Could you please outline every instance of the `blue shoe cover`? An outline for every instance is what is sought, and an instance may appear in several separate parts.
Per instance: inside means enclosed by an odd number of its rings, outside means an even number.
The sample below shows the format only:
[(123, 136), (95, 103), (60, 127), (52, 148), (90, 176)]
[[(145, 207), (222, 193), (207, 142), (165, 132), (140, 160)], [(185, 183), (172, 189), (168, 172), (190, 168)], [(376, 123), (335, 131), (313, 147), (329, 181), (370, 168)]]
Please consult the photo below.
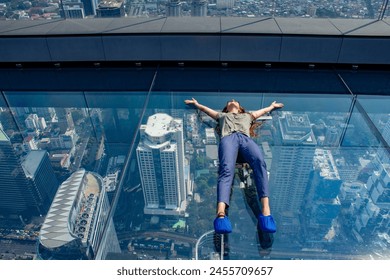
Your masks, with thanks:
[(272, 216), (271, 215), (267, 216), (264, 216), (260, 213), (258, 217), (258, 226), (261, 231), (269, 233), (275, 233), (276, 231), (276, 224)]
[(214, 221), (214, 229), (216, 233), (220, 234), (224, 234), (231, 233), (232, 231), (232, 226), (230, 221), (228, 217), (226, 216), (222, 218), (217, 217)]

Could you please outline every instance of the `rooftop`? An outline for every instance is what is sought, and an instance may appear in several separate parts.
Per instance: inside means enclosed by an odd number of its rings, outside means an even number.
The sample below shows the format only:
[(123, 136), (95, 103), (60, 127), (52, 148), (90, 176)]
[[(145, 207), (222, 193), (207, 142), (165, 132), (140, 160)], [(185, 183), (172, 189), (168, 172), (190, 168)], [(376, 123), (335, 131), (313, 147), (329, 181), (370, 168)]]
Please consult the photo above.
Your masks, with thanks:
[(149, 117), (147, 122), (146, 127), (145, 133), (152, 137), (161, 137), (165, 135), (174, 131), (175, 131), (175, 124), (178, 125), (174, 119), (170, 116), (166, 114), (157, 113)]
[(9, 137), (5, 134), (3, 130), (0, 129), (0, 141), (5, 141), (9, 142)]
[(80, 190), (80, 186), (85, 174), (85, 170), (79, 170), (70, 177), (60, 186), (40, 231), (40, 240), (41, 244), (48, 248), (54, 248), (62, 246), (69, 242), (73, 241), (76, 237), (70, 230), (70, 225), (71, 211), (73, 210), (76, 197)]
[(24, 170), (27, 177), (33, 178), (35, 175), (40, 165), (36, 163), (41, 163), (47, 152), (46, 150), (34, 150), (29, 152), (22, 163), (22, 166)]
[[(72, 174), (59, 188), (53, 202), (40, 231), (40, 240), (41, 244), (48, 248), (54, 248), (62, 246), (71, 241), (78, 238), (84, 241), (88, 239), (88, 234), (97, 200), (102, 187), (94, 175), (82, 169), (80, 169)], [(71, 213), (77, 209), (79, 213)]]

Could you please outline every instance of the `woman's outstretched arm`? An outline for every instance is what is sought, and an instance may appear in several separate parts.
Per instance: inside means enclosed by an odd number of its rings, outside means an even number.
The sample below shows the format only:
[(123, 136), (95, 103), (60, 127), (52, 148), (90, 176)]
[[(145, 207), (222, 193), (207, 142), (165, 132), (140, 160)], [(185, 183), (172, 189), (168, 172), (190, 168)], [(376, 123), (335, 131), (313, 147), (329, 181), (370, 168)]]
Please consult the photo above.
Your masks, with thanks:
[(285, 105), (282, 103), (277, 103), (275, 100), (270, 106), (260, 109), (256, 111), (251, 112), (252, 115), (254, 119), (256, 119), (265, 114), (270, 112), (274, 109), (279, 108), (281, 108)]
[(218, 112), (210, 108), (199, 103), (198, 103), (196, 99), (192, 98), (191, 100), (184, 100), (185, 104), (189, 105), (192, 104), (201, 111), (205, 113), (214, 119), (217, 119), (218, 116)]

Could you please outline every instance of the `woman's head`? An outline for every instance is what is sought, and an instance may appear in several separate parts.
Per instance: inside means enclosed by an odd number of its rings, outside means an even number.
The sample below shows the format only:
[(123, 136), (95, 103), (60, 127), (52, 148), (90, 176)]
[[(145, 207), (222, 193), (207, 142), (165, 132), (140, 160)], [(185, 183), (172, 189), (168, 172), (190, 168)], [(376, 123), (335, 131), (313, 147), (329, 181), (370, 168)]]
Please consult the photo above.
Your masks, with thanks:
[[(235, 107), (238, 111), (238, 113), (246, 113), (245, 109), (241, 106), (239, 102), (234, 99), (232, 99), (228, 101), (226, 105), (223, 109), (222, 112), (227, 113), (227, 112), (231, 112)], [(254, 120), (251, 124), (250, 131), (250, 135), (251, 137), (255, 137), (257, 136), (256, 131), (256, 129), (262, 125), (264, 123), (260, 122), (256, 122)], [(220, 133), (219, 130), (219, 123), (216, 128), (218, 133)]]
[(226, 113), (237, 109), (238, 111), (238, 113), (245, 113), (245, 109), (241, 106), (239, 102), (234, 99), (232, 99), (228, 101), (226, 105), (223, 109), (222, 112)]

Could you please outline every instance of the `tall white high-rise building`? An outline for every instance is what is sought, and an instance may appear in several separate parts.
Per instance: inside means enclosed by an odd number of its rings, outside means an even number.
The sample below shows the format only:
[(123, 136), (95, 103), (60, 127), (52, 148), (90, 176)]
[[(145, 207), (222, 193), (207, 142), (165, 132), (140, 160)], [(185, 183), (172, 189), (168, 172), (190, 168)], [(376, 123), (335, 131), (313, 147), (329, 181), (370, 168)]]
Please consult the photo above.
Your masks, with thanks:
[(39, 128), (39, 118), (37, 114), (30, 114), (25, 120), (25, 124), (27, 129), (34, 130)]
[(272, 158), (273, 156), (270, 178), (271, 204), (272, 211), (280, 214), (280, 218), (287, 219), (278, 223), (294, 225), (294, 218), (301, 208), (310, 175), (310, 172), (313, 168), (313, 160), (316, 144), (316, 139), (311, 127), (309, 118), (307, 114), (301, 113), (282, 112), (282, 114), (278, 119), (278, 129), (274, 136), (275, 144), (272, 149)]
[(189, 183), (188, 168), (185, 168), (183, 128), (183, 123), (182, 119), (173, 118), (167, 114), (163, 113), (158, 113), (149, 117), (147, 123), (141, 126), (140, 131), (141, 138), (137, 148), (137, 156), (145, 203), (144, 214), (179, 215), (184, 214)]
[(215, 133), (215, 129), (213, 128), (206, 128), (205, 130), (206, 140), (206, 144), (217, 144), (217, 139)]

